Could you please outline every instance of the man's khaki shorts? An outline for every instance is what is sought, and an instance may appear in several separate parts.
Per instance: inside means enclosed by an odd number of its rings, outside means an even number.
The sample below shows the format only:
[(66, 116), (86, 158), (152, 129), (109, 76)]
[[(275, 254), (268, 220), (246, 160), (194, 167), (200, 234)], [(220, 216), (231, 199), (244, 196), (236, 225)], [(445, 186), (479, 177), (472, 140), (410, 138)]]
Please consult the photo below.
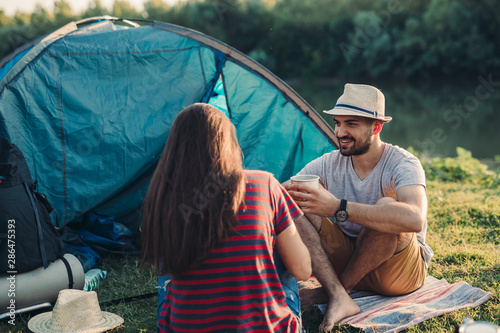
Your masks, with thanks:
[[(396, 254), (367, 275), (356, 285), (354, 289), (374, 292), (389, 296), (408, 294), (424, 285), (427, 269), (415, 235), (410, 244), (402, 251)], [(323, 218), (320, 233), (322, 244), (335, 271), (340, 276), (346, 267), (355, 249), (356, 238), (350, 237), (344, 234), (341, 230), (333, 221), (328, 218)]]

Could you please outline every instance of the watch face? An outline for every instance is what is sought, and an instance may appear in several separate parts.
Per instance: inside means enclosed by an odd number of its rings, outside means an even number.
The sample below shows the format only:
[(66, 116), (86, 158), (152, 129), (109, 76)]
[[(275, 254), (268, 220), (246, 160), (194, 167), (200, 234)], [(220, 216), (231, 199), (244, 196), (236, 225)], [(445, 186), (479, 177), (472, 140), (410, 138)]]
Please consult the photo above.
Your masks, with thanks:
[(346, 221), (347, 219), (347, 212), (345, 211), (337, 211), (337, 212), (335, 217), (337, 221), (342, 222)]

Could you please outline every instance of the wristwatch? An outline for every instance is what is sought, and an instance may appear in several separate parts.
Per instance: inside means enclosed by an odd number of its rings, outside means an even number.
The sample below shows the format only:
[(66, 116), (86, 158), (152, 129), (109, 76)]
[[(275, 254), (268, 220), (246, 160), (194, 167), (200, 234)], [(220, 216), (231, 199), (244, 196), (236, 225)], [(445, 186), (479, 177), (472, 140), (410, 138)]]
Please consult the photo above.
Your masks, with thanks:
[(348, 218), (348, 214), (346, 209), (347, 201), (348, 200), (342, 199), (341, 200), (339, 210), (336, 211), (335, 216), (335, 221), (340, 222), (345, 222)]

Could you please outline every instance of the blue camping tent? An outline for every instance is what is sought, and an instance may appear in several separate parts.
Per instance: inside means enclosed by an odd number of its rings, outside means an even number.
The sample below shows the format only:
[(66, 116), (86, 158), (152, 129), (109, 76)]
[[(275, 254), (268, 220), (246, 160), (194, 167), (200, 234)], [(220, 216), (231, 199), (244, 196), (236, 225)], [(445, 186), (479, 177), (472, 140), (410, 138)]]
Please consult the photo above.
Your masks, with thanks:
[(319, 115), (285, 83), (253, 60), (229, 46), (206, 35), (183, 27), (159, 22), (137, 23), (127, 20), (108, 17), (98, 17), (71, 23), (22, 47), (0, 63), (0, 136), (7, 138), (17, 145), (25, 155), (33, 177), (38, 180), (40, 192), (45, 193), (56, 210), (61, 226), (78, 218), (87, 212), (94, 211), (119, 217), (125, 225), (137, 230), (139, 209), (153, 171), (167, 138), (176, 114), (189, 104), (202, 101), (215, 105), (226, 113), (236, 128), (246, 167), (270, 171), (282, 182), (297, 172), (309, 161), (338, 147), (333, 131)]

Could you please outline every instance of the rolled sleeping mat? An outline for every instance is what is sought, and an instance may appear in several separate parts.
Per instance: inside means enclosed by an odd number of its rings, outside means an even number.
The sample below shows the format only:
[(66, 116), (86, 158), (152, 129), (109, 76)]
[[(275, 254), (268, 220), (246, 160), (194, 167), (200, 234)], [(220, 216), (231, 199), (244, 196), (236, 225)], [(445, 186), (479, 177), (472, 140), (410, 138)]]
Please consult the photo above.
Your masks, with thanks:
[(85, 282), (85, 274), (82, 265), (78, 259), (71, 254), (67, 253), (63, 257), (53, 262), (45, 269), (41, 267), (28, 272), (15, 274), (9, 274), (0, 276), (0, 313), (17, 311), (30, 306), (47, 302), (54, 303), (57, 299), (59, 291), (65, 289), (76, 289), (83, 290)]

